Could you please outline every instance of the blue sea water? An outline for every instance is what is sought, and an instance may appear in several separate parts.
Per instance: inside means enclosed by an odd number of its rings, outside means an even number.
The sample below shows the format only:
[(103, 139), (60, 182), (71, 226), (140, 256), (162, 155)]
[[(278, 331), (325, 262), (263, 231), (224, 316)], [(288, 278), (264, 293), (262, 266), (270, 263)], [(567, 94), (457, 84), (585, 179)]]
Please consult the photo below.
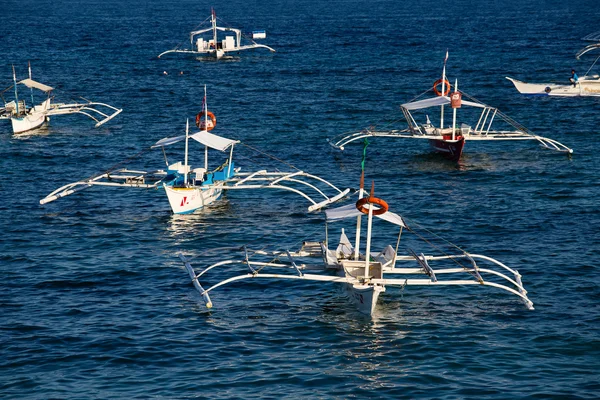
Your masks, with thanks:
[[(12, 84), (11, 65), (22, 79), (31, 60), (33, 78), (57, 88), (57, 95), (81, 96), (125, 108), (121, 115), (99, 129), (82, 116), (55, 117), (49, 125), (29, 135), (13, 136), (6, 120), (0, 134), (0, 267), (0, 397), (37, 399), (112, 398), (497, 398), (597, 398), (600, 391), (600, 224), (599, 99), (530, 98), (519, 95), (505, 76), (530, 81), (565, 81), (574, 66), (581, 77), (594, 59), (575, 60), (574, 53), (585, 45), (579, 38), (598, 29), (600, 6), (592, 2), (531, 1), (527, 2), (305, 0), (292, 2), (135, 0), (7, 1), (0, 14), (0, 78), (4, 88)], [(468, 143), (459, 167), (431, 155), (425, 144), (375, 138), (369, 147), (365, 174), (394, 210), (473, 252), (488, 254), (519, 270), (536, 309), (528, 312), (517, 299), (489, 290), (388, 289), (373, 319), (358, 314), (333, 287), (310, 284), (238, 284), (213, 292), (214, 310), (207, 311), (176, 256), (180, 250), (192, 255), (214, 247), (257, 243), (290, 246), (321, 228), (322, 214), (305, 214), (305, 202), (291, 195), (233, 192), (215, 206), (188, 216), (172, 215), (162, 192), (94, 188), (42, 207), (38, 201), (57, 187), (102, 171), (150, 146), (159, 138), (182, 134), (186, 120), (198, 113), (207, 84), (209, 107), (218, 117), (217, 133), (240, 140), (344, 187), (357, 187), (362, 146), (349, 146), (343, 154), (333, 151), (325, 140), (338, 134), (399, 119), (399, 105), (424, 91), (437, 79), (448, 48), (448, 73), (469, 94), (500, 109), (540, 135), (551, 137), (575, 149), (572, 157), (546, 151), (531, 143)], [(211, 5), (224, 20), (247, 31), (265, 28), (268, 44), (278, 52), (255, 51), (230, 62), (203, 62), (183, 57), (155, 57), (186, 39), (188, 32), (209, 15)], [(130, 165), (140, 168), (162, 168), (161, 153), (150, 152)]]

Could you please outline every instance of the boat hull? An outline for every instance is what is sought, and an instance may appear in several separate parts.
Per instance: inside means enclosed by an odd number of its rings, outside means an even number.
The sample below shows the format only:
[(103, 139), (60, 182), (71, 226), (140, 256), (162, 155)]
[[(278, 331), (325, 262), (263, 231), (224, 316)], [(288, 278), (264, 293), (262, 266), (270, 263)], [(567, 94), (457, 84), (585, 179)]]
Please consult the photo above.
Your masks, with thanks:
[(46, 113), (34, 113), (32, 114), (28, 114), (23, 117), (18, 118), (16, 117), (12, 117), (11, 120), (13, 132), (14, 134), (25, 132), (37, 128), (43, 124), (46, 120)]
[(344, 285), (344, 291), (346, 295), (356, 307), (360, 313), (367, 315), (372, 315), (374, 311), (380, 294), (385, 291), (385, 287), (381, 285), (371, 284), (352, 284), (348, 283)]
[(465, 142), (465, 138), (459, 135), (458, 139), (453, 140), (448, 137), (447, 139), (445, 134), (443, 139), (430, 139), (429, 143), (432, 149), (436, 152), (442, 154), (446, 158), (452, 161), (458, 161), (461, 157)]
[(515, 87), (521, 94), (532, 95), (558, 96), (567, 97), (590, 96), (600, 96), (600, 78), (598, 75), (581, 77), (576, 85), (568, 84), (564, 85), (553, 83), (527, 83), (508, 77), (506, 78), (513, 83)]
[(188, 214), (193, 212), (218, 200), (222, 194), (222, 189), (211, 187), (203, 189), (202, 187), (176, 188), (171, 186), (163, 185), (166, 193), (172, 210), (174, 214)]

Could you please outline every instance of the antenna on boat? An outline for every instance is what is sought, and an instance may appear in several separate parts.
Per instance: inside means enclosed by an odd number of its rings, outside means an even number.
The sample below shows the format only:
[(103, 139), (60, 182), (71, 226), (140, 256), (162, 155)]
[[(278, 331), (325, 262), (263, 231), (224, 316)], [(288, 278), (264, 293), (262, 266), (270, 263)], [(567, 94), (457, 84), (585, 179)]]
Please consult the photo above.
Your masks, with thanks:
[(14, 87), (15, 91), (15, 95), (16, 111), (17, 117), (19, 114), (19, 106), (18, 93), (16, 75), (14, 65), (12, 65), (13, 75)]
[[(204, 97), (203, 104), (204, 102), (205, 123), (205, 129), (208, 133), (208, 117), (207, 96), (207, 92), (206, 85), (204, 85)], [(205, 163), (205, 170), (208, 171), (208, 147), (209, 146), (205, 145), (205, 155), (204, 159)], [(214, 9), (213, 12), (214, 14)]]
[(456, 140), (455, 139), (456, 119), (457, 109), (460, 105), (456, 106), (454, 100), (452, 99), (456, 97), (454, 96), (461, 96), (458, 92), (458, 88), (457, 79), (455, 79), (455, 93), (451, 93), (451, 106), (453, 110), (452, 134), (452, 140)]
[(188, 186), (187, 185), (188, 181), (188, 150), (189, 130), (189, 119), (190, 118), (186, 119), (186, 128), (185, 143), (185, 147), (184, 168), (184, 185)]
[[(32, 80), (32, 75), (30, 61), (28, 61), (28, 67), (29, 79)], [(33, 87), (30, 87), (30, 88), (32, 107), (34, 107), (33, 89)]]
[[(445, 91), (446, 73), (446, 64), (448, 57), (448, 49), (444, 60), (442, 78), (442, 89), (441, 91), (442, 95), (445, 95)], [(444, 120), (444, 107), (445, 106), (441, 105), (440, 127), (440, 130), (443, 130)]]

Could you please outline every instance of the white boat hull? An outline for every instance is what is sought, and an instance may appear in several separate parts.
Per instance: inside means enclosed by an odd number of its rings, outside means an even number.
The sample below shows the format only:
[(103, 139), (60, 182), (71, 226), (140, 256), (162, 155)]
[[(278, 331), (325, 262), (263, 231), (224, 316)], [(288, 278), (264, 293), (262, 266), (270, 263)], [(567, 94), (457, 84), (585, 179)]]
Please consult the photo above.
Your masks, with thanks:
[(380, 294), (385, 291), (385, 287), (381, 285), (371, 284), (349, 284), (344, 284), (344, 290), (347, 296), (362, 314), (371, 315), (373, 314)]
[(14, 117), (11, 118), (12, 128), (14, 134), (25, 132), (37, 128), (43, 124), (46, 120), (46, 113), (34, 113), (32, 114), (28, 114), (20, 118)]
[(28, 131), (37, 128), (49, 119), (47, 117), (47, 112), (50, 106), (51, 99), (46, 99), (46, 100), (32, 109), (26, 114), (20, 117), (11, 117), (11, 121), (14, 134)]
[(562, 96), (566, 97), (587, 96), (600, 96), (600, 77), (599, 75), (581, 77), (575, 87), (571, 84), (563, 85), (552, 83), (527, 83), (508, 77), (506, 78), (511, 81), (519, 92), (523, 94), (532, 95)]
[(211, 187), (204, 189), (200, 187), (180, 188), (175, 188), (167, 185), (163, 185), (169, 201), (173, 213), (178, 214), (188, 214), (193, 212), (218, 200), (222, 194), (222, 189)]

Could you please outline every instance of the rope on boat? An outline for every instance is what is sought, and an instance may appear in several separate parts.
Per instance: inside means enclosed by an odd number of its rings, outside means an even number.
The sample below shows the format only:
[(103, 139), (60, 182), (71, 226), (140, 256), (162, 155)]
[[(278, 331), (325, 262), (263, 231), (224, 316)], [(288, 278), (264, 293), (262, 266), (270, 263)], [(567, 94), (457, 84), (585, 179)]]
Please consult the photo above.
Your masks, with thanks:
[(249, 145), (242, 142), (239, 143), (267, 157), (271, 158), (284, 164), (298, 171), (302, 171), (301, 170), (293, 165), (286, 162), (270, 154), (261, 151)]
[[(406, 228), (422, 240), (440, 252), (477, 279), (477, 280), (481, 282), (480, 277), (470, 272), (468, 268), (462, 264), (459, 260), (453, 257), (438, 246), (428, 240), (417, 232), (411, 228), (407, 226)], [(411, 226), (415, 225), (427, 232), (438, 239), (457, 249), (464, 254), (468, 256), (468, 253), (457, 245), (438, 235), (419, 224), (403, 216), (404, 219), (411, 221)], [(477, 268), (476, 264), (473, 268)]]

